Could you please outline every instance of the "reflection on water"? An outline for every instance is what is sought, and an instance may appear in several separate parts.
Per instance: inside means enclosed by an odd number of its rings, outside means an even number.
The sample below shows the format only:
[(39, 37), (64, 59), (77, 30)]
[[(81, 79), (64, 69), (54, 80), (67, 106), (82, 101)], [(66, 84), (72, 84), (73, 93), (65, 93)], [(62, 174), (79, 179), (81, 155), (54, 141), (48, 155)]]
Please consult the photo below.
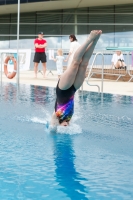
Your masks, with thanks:
[(133, 101), (132, 97), (106, 94), (103, 95), (103, 101), (101, 101), (101, 96), (96, 93), (78, 92), (75, 97), (75, 112), (73, 117), (71, 126), (67, 130), (59, 128), (56, 134), (49, 133), (45, 128), (47, 121), (49, 121), (54, 108), (55, 98), (55, 89), (46, 87), (21, 85), (18, 91), (15, 84), (3, 84), (1, 89), (0, 108), (0, 159), (1, 163), (0, 172), (0, 199), (5, 200), (9, 199), (40, 200), (46, 199), (49, 200), (68, 200), (72, 199), (76, 200), (87, 199), (106, 199), (133, 199), (133, 179), (131, 179), (133, 172), (132, 166), (133, 164), (133, 116), (132, 111)]
[(2, 84), (1, 89), (1, 95), (3, 95), (3, 101), (9, 101), (16, 102), (17, 94), (17, 88), (16, 84), (9, 84), (11, 83), (4, 85), (4, 88)]
[(57, 189), (67, 194), (66, 195), (71, 199), (81, 199), (85, 200), (89, 198), (86, 198), (86, 188), (81, 182), (86, 180), (85, 178), (81, 177), (80, 173), (79, 173), (76, 171), (74, 162), (76, 157), (73, 149), (73, 145), (71, 140), (71, 136), (69, 135), (66, 136), (62, 142), (62, 136), (56, 137), (56, 134), (54, 137), (53, 143), (54, 141), (54, 159), (56, 168), (55, 173), (55, 177), (58, 184), (59, 182), (59, 189)]

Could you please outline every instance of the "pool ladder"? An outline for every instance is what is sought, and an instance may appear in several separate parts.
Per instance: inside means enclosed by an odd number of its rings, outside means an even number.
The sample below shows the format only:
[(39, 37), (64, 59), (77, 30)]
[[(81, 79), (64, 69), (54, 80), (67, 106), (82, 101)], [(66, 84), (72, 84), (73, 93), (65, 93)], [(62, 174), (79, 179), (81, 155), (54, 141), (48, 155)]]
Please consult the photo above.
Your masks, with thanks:
[[(103, 76), (104, 70), (104, 57), (103, 53), (99, 52), (98, 51), (94, 57), (93, 61), (90, 68), (86, 82), (89, 86), (96, 86), (98, 89), (98, 93), (100, 93), (100, 86), (95, 84), (90, 84), (89, 81), (90, 75), (95, 62), (98, 55), (101, 55), (102, 57), (102, 66), (101, 81), (101, 93), (103, 93), (103, 78), (104, 74)], [(83, 84), (81, 88), (82, 90), (83, 92)]]

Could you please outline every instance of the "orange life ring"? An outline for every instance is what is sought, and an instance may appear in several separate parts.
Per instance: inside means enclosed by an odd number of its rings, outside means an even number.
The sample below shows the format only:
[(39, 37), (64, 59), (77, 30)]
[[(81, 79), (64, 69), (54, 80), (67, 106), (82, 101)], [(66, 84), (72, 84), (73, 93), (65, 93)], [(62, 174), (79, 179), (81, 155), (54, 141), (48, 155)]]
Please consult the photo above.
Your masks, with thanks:
[[(7, 78), (11, 79), (15, 77), (17, 72), (17, 66), (16, 59), (13, 57), (8, 57), (10, 56), (6, 57), (6, 58), (4, 62), (4, 72)], [(14, 64), (14, 69), (12, 73), (9, 73), (7, 67), (9, 59), (10, 60), (12, 60)]]

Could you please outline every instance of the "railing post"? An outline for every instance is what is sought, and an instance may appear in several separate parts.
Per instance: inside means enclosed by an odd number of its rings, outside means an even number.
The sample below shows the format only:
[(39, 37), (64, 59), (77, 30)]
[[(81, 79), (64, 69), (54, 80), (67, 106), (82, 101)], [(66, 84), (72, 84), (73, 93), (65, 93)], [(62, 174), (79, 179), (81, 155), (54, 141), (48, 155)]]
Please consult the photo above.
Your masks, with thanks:
[(18, 13), (17, 26), (17, 85), (19, 85), (19, 33), (20, 19), (20, 0), (18, 0)]
[(0, 88), (1, 92), (1, 97), (2, 95), (2, 52), (1, 55), (1, 90)]
[(129, 60), (130, 55), (130, 51), (129, 50), (128, 56), (128, 60), (127, 71), (130, 77), (131, 77), (128, 82), (130, 82), (133, 78), (133, 76), (130, 72), (130, 60), (129, 62), (130, 58)]
[[(103, 80), (104, 76), (103, 78), (104, 74), (104, 57), (103, 53), (100, 52), (96, 53), (96, 54), (94, 58), (91, 66), (90, 69), (88, 76), (88, 80), (90, 78), (91, 71), (95, 62), (95, 61), (97, 57), (97, 55), (102, 55), (102, 68), (101, 81), (101, 93), (103, 93)], [(100, 87), (97, 85), (93, 85), (89, 84), (89, 83), (87, 79), (87, 84), (90, 86), (97, 86), (98, 88), (98, 92), (100, 92)]]
[(102, 58), (102, 70), (101, 83), (101, 91), (103, 94), (103, 84), (104, 72), (104, 56), (101, 52)]

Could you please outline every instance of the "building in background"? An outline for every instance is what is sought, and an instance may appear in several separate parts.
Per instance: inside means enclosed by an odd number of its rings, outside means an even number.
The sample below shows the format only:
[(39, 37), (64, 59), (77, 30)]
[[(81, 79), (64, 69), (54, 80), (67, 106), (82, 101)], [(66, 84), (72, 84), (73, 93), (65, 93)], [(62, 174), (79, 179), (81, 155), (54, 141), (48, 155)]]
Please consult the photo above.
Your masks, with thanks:
[[(69, 49), (70, 44), (68, 38), (69, 34), (73, 34), (77, 35), (79, 42), (83, 42), (86, 38), (89, 32), (93, 29), (102, 29), (103, 33), (96, 47), (97, 50), (104, 50), (108, 47), (121, 46), (133, 46), (133, 5), (132, 0), (125, 0), (127, 1), (119, 0), (118, 2), (114, 0), (110, 1), (102, 0), (95, 1), (89, 0), (45, 0), (20, 0), (21, 3), (20, 8), (21, 11), (20, 16), (20, 48), (24, 49), (29, 48), (34, 49), (33, 40), (36, 36), (39, 31), (43, 31), (47, 40), (48, 44), (48, 48), (52, 48), (56, 49), (60, 48), (65, 49)], [(17, 0), (0, 0), (0, 49), (15, 49), (17, 46), (16, 38), (17, 40)]]

